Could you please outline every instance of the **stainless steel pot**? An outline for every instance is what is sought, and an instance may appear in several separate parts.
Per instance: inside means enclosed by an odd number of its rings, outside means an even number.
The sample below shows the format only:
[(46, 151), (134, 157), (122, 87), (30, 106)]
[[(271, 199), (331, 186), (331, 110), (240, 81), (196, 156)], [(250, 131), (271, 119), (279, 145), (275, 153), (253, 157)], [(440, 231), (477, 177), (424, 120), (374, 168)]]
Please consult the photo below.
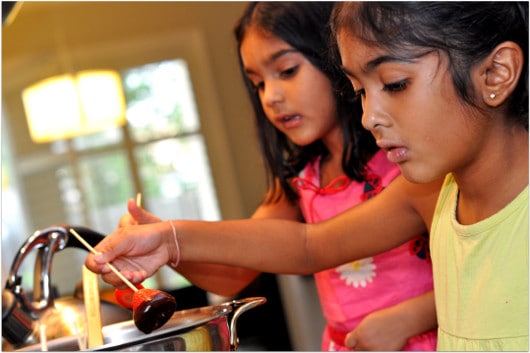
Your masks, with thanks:
[[(242, 314), (250, 309), (265, 303), (266, 299), (262, 297), (253, 297), (240, 300), (236, 300), (215, 306), (209, 306), (192, 309), (183, 310), (175, 312), (171, 319), (162, 327), (148, 334), (139, 331), (132, 320), (105, 326), (103, 328), (104, 344), (93, 348), (88, 351), (222, 351), (237, 350), (238, 344), (238, 339), (236, 327), (237, 320)], [(50, 351), (79, 351), (78, 339), (75, 335), (48, 341), (46, 348)], [(39, 351), (43, 348), (39, 343), (17, 350), (21, 351)]]
[[(59, 225), (37, 231), (26, 240), (15, 257), (2, 294), (2, 350), (37, 351), (46, 349), (52, 351), (70, 351), (79, 350), (79, 333), (72, 321), (72, 315), (76, 317), (84, 316), (84, 302), (80, 298), (70, 297), (54, 298), (50, 278), (53, 254), (67, 247), (85, 248), (75, 237), (69, 237), (69, 229), (74, 228), (91, 246), (95, 246), (104, 236), (88, 228)], [(236, 320), (244, 312), (267, 301), (264, 297), (256, 297), (226, 303), (220, 305), (177, 311), (165, 325), (147, 335), (137, 329), (131, 317), (131, 312), (114, 304), (101, 302), (101, 313), (103, 328), (104, 344), (91, 350), (122, 350), (137, 351), (192, 350), (196, 351), (215, 350), (236, 350), (237, 344)], [(23, 290), (19, 268), (29, 252), (34, 249), (38, 250), (35, 264), (33, 294), (29, 296)], [(41, 327), (45, 327), (44, 335), (39, 335)]]

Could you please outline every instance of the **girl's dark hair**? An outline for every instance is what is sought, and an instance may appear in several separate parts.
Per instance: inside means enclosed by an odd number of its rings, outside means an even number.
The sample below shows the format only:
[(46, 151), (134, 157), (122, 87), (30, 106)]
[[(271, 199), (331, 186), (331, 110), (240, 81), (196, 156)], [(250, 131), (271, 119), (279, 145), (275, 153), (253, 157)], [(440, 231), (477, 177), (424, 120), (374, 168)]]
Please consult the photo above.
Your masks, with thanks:
[[(255, 26), (268, 32), (281, 39), (302, 53), (309, 61), (329, 78), (333, 86), (345, 146), (342, 161), (343, 170), (350, 178), (359, 181), (363, 180), (365, 166), (377, 149), (374, 139), (361, 125), (361, 104), (353, 100), (353, 88), (338, 65), (333, 64), (328, 54), (330, 34), (329, 20), (334, 6), (334, 2), (250, 2), (236, 26), (235, 33), (239, 49), (249, 26)], [(295, 145), (269, 122), (263, 110), (258, 94), (245, 74), (241, 56), (238, 49), (240, 67), (243, 78), (254, 109), (258, 135), (263, 157), (268, 170), (268, 183), (273, 192), (268, 194), (266, 202), (274, 202), (284, 193), (291, 202), (298, 198), (296, 191), (289, 185), (288, 180), (298, 174), (306, 164), (318, 156), (325, 156), (328, 152), (320, 140), (306, 146)], [(274, 180), (279, 180), (279, 187)]]
[(371, 45), (382, 47), (398, 54), (418, 48), (429, 48), (441, 50), (448, 55), (453, 84), (463, 100), (469, 104), (474, 105), (470, 73), (473, 66), (487, 57), (497, 45), (505, 41), (512, 41), (519, 45), (523, 52), (525, 60), (521, 77), (516, 88), (506, 104), (508, 116), (514, 123), (523, 125), (528, 131), (528, 2), (419, 2), (343, 2), (336, 7), (331, 17), (332, 38), (341, 30), (352, 34)]

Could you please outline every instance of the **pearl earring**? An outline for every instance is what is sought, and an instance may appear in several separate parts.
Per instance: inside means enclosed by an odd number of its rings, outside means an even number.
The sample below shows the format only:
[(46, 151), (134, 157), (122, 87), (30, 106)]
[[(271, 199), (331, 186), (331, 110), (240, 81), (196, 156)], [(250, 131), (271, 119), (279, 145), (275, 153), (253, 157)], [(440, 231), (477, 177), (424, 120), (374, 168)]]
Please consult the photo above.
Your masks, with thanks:
[(490, 99), (494, 99), (496, 96), (496, 94), (495, 93), (491, 93), (489, 96)]

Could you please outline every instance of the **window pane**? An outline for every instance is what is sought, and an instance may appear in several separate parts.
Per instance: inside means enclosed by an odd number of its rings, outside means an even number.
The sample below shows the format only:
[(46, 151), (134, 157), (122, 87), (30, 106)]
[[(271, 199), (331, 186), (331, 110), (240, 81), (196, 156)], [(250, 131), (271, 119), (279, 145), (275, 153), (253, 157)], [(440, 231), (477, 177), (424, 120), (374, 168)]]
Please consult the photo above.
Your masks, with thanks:
[(74, 169), (71, 165), (65, 165), (56, 171), (57, 182), (63, 205), (67, 223), (73, 225), (79, 225), (83, 226), (89, 223), (85, 216), (86, 204), (85, 204), (82, 191), (78, 184), (75, 174)]
[(123, 140), (123, 133), (121, 127), (117, 127), (113, 128), (110, 128), (100, 132), (83, 136), (75, 137), (77, 138), (72, 139), (72, 143), (73, 147), (76, 151), (80, 151), (102, 147), (118, 144)]
[(127, 117), (133, 141), (141, 142), (198, 131), (200, 125), (191, 83), (186, 62), (180, 59), (150, 64), (135, 68), (122, 71), (123, 83), (127, 104)]
[(50, 151), (55, 154), (68, 153), (69, 148), (72, 148), (76, 151), (82, 151), (105, 147), (115, 145), (121, 143), (123, 140), (123, 132), (120, 126), (114, 128), (110, 128), (100, 132), (76, 137), (71, 140), (71, 147), (69, 145), (69, 141), (65, 140), (61, 140), (55, 141), (50, 144)]
[(136, 148), (135, 153), (144, 192), (145, 207), (151, 212), (163, 219), (193, 219), (216, 220), (220, 219), (217, 200), (214, 189), (203, 139), (199, 134), (185, 137), (164, 140)]
[(120, 218), (126, 211), (126, 203), (129, 198), (134, 197), (134, 187), (131, 179), (129, 165), (125, 151), (114, 151), (91, 156), (87, 156), (80, 158), (79, 165), (79, 176), (86, 201), (89, 211), (90, 222), (99, 232), (108, 232), (113, 231), (117, 226)]

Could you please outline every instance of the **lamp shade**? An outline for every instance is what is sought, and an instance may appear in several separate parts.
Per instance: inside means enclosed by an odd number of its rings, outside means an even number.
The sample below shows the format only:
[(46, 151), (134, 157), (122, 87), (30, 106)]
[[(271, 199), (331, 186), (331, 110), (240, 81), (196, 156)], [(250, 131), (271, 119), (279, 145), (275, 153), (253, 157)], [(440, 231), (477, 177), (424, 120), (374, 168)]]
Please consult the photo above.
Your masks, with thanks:
[(22, 98), (31, 137), (34, 142), (39, 143), (50, 142), (61, 139), (67, 139), (104, 130), (108, 128), (123, 125), (125, 121), (125, 100), (119, 74), (111, 70), (89, 70), (79, 72), (74, 75), (66, 74), (45, 79), (25, 89), (22, 94)]

